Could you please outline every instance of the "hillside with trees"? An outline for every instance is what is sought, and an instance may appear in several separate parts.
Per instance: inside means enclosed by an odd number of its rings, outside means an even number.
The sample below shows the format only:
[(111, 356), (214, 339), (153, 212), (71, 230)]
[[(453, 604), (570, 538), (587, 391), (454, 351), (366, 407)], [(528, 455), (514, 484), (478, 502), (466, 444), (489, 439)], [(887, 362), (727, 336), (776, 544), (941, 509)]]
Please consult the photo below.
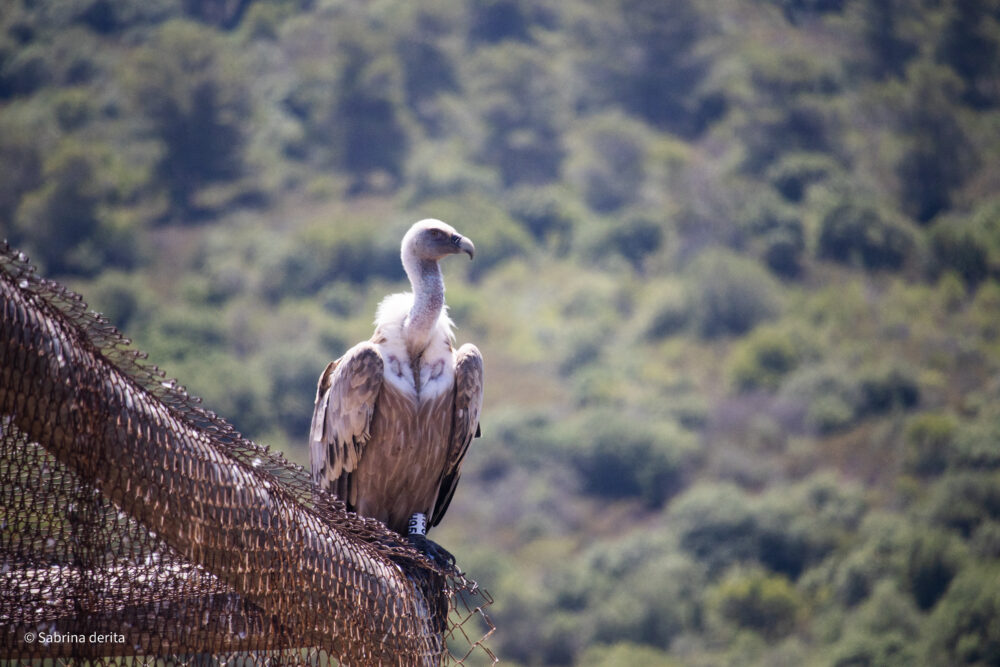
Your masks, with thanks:
[(475, 241), (475, 262), (446, 262), (447, 297), (460, 342), (475, 341), (486, 358), (487, 406), (450, 513), (433, 534), (496, 599), (494, 650), (511, 665), (987, 665), (1000, 663), (1000, 6), (996, 0), (641, 0), (13, 0), (0, 9), (0, 237), (26, 252), (44, 275), (72, 286), (166, 371), (247, 435), (304, 463), (316, 379), (326, 363), (369, 334), (379, 298), (405, 288), (398, 243), (409, 224), (425, 216), (444, 219)]

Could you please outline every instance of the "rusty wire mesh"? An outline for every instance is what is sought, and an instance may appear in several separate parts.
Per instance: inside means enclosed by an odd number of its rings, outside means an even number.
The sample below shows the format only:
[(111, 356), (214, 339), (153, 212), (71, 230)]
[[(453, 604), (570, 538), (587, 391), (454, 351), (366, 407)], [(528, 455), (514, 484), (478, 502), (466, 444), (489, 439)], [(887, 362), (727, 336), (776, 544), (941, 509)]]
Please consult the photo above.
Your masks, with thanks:
[(52, 282), (39, 279), (24, 257), (0, 242), (0, 659), (9, 664), (52, 664), (50, 660), (102, 664), (429, 664), (497, 661), (483, 642), (494, 629), (484, 610), (493, 600), (465, 576), (438, 570), (382, 524), (348, 513), (338, 500), (313, 488), (306, 471), (248, 440), (149, 365), (108, 322), (87, 311), (82, 299)]

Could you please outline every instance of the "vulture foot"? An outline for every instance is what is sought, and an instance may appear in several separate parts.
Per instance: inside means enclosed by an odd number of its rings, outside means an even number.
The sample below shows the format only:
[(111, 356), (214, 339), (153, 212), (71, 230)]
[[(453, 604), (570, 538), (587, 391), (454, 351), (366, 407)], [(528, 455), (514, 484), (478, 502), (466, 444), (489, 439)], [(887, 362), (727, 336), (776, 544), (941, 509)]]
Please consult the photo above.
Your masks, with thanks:
[(451, 570), (455, 568), (455, 557), (448, 551), (440, 545), (420, 534), (409, 534), (407, 538), (409, 542), (416, 550), (425, 555), (430, 559), (439, 567), (445, 570)]

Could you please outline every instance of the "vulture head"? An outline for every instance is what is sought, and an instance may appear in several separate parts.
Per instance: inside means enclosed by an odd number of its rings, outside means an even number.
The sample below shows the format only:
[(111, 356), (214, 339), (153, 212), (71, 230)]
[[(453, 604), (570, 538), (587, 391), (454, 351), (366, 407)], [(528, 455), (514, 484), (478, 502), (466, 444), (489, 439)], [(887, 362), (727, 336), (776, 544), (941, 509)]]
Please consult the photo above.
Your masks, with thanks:
[(402, 258), (404, 266), (409, 267), (415, 262), (428, 261), (437, 261), (448, 255), (463, 252), (467, 253), (471, 260), (474, 256), (475, 248), (471, 240), (459, 234), (453, 227), (439, 220), (433, 219), (426, 219), (415, 223), (405, 235), (402, 242)]

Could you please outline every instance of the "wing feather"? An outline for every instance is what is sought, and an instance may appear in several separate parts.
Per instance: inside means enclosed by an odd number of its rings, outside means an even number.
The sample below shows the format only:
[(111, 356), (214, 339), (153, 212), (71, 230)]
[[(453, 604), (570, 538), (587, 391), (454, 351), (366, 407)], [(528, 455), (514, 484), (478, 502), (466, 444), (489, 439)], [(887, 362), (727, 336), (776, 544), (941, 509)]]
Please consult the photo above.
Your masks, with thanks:
[(351, 348), (344, 356), (328, 365), (319, 379), (310, 433), (310, 456), (313, 480), (319, 487), (334, 490), (347, 504), (352, 505), (350, 475), (356, 468), (370, 435), (370, 426), (383, 380), (383, 360), (374, 345), (366, 341)]
[(483, 398), (484, 375), (482, 355), (474, 344), (465, 344), (456, 352), (455, 359), (454, 409), (447, 462), (443, 473), (436, 503), (430, 517), (430, 527), (436, 526), (442, 519), (449, 506), (460, 478), (461, 466), (472, 439), (480, 436), (479, 422)]

